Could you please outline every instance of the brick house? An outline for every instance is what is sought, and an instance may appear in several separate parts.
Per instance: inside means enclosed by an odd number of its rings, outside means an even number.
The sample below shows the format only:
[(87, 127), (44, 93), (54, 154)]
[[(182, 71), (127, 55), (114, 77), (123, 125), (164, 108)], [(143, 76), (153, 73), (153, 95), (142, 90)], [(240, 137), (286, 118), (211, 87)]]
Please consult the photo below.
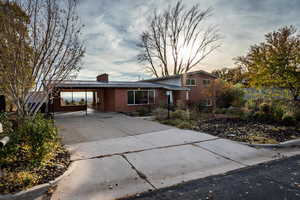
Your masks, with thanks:
[[(195, 102), (202, 100), (207, 100), (207, 104), (209, 107), (210, 101), (200, 92), (203, 88), (208, 86), (215, 77), (207, 72), (201, 71), (194, 72), (188, 73), (185, 75), (178, 75), (167, 77), (131, 82), (109, 81), (109, 74), (104, 74), (97, 76), (95, 81), (79, 81), (81, 80), (64, 81), (58, 85), (50, 96), (49, 106), (49, 110), (54, 112), (65, 111), (76, 111), (85, 110), (89, 107), (102, 112), (128, 112), (133, 111), (141, 107), (157, 107), (166, 104), (168, 102), (176, 104), (180, 103)], [(74, 94), (85, 94), (85, 97), (76, 103), (73, 99)], [(63, 95), (67, 93), (72, 95), (72, 100), (68, 100)], [(87, 93), (91, 94), (91, 99), (89, 105), (87, 102)]]
[(160, 84), (175, 85), (181, 87), (187, 88), (190, 90), (186, 93), (184, 92), (180, 92), (174, 93), (174, 99), (175, 99), (174, 103), (177, 104), (181, 101), (184, 103), (187, 101), (191, 103), (196, 103), (203, 102), (204, 105), (208, 106), (212, 106), (213, 102), (212, 98), (207, 96), (207, 92), (206, 91), (212, 86), (213, 82), (216, 78), (215, 76), (210, 73), (201, 70), (198, 71), (190, 72), (183, 75), (175, 75), (167, 77), (158, 78), (146, 80), (143, 80), (143, 82), (160, 83)]

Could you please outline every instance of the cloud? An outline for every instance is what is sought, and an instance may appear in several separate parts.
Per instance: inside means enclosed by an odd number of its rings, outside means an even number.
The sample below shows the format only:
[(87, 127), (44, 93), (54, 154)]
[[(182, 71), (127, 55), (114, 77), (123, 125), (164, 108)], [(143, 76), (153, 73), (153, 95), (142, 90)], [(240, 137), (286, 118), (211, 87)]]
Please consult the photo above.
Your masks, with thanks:
[[(176, 2), (176, 0), (165, 1), (161, 0), (85, 0), (80, 2), (79, 9), (79, 15), (82, 22), (85, 26), (82, 39), (86, 42), (86, 55), (83, 61), (83, 68), (79, 74), (79, 79), (95, 79), (95, 75), (106, 72), (110, 74), (110, 79), (115, 80), (135, 80), (148, 77), (144, 72), (142, 66), (137, 62), (136, 57), (139, 52), (136, 45), (139, 41), (139, 36), (145, 28), (149, 18), (155, 9), (161, 10), (168, 7), (169, 3)], [(251, 45), (263, 41), (265, 33), (275, 30), (284, 25), (295, 25), (300, 29), (300, 0), (294, 0), (284, 1), (280, 0), (230, 0), (184, 0), (185, 5), (192, 5), (198, 2), (204, 9), (210, 7), (214, 8), (214, 14), (207, 22), (217, 24), (224, 38), (222, 41), (222, 47), (209, 56), (200, 64), (199, 68), (210, 71), (216, 68), (234, 66), (233, 58), (245, 54)]]

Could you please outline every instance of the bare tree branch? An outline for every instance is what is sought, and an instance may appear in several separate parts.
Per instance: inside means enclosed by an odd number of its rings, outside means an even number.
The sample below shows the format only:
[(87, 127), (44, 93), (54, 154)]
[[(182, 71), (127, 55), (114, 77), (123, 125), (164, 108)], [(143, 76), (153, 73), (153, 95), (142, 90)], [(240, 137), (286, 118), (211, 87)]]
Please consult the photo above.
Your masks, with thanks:
[[(212, 9), (201, 10), (199, 4), (197, 4), (188, 9), (183, 5), (182, 1), (178, 1), (174, 7), (169, 6), (169, 8), (160, 13), (155, 11), (147, 30), (141, 35), (141, 43), (138, 45), (142, 52), (138, 55), (138, 59), (141, 63), (146, 64), (145, 69), (151, 74), (157, 77), (162, 76), (168, 76), (176, 74), (186, 73), (196, 66), (211, 53), (220, 46), (219, 41), (221, 37), (216, 26), (205, 26), (204, 21), (211, 16)], [(150, 64), (151, 71), (147, 64)]]
[[(14, 58), (15, 65), (5, 65), (12, 69), (10, 75), (9, 86), (11, 97), (18, 108), (21, 116), (34, 116), (39, 111), (41, 107), (48, 99), (48, 97), (57, 84), (66, 79), (69, 79), (74, 73), (79, 72), (81, 60), (84, 54), (84, 47), (79, 38), (81, 31), (82, 25), (80, 25), (76, 11), (78, 0), (15, 0), (10, 3), (17, 5), (24, 12), (24, 16), (28, 19), (28, 23), (24, 24), (26, 29), (23, 33), (24, 37), (15, 37), (15, 41), (20, 41), (20, 44), (24, 43), (28, 49), (21, 49), (15, 52), (16, 54)], [(16, 69), (23, 69), (24, 72), (28, 72), (26, 76), (17, 73)], [(16, 27), (7, 24), (7, 27), (16, 32)], [(16, 82), (20, 80), (27, 85), (22, 85)], [(32, 51), (31, 56), (28, 56), (30, 50)], [(16, 17), (7, 15), (9, 17)]]

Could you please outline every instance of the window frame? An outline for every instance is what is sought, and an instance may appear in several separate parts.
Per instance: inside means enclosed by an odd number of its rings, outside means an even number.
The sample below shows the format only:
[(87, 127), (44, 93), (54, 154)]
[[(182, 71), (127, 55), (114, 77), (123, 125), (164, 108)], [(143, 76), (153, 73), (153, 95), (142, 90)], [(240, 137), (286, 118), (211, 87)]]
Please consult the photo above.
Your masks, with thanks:
[[(127, 93), (127, 105), (130, 106), (148, 105), (151, 105), (155, 104), (155, 90), (151, 89), (147, 90), (128, 90)], [(136, 92), (147, 92), (148, 94), (148, 103), (146, 104), (136, 104), (136, 98), (135, 100), (136, 94)], [(129, 104), (128, 99), (129, 95), (128, 94), (129, 92), (133, 92), (133, 102), (134, 102), (133, 104)], [(153, 92), (153, 103), (150, 103), (150, 92)]]
[[(202, 82), (205, 87), (209, 86), (210, 84), (211, 86), (211, 79), (203, 79)], [(204, 82), (207, 81), (207, 83)]]
[[(189, 86), (193, 87), (197, 86), (197, 83), (195, 78), (187, 78), (185, 84), (185, 86)], [(194, 84), (191, 84), (191, 80), (192, 81), (194, 81)], [(190, 83), (188, 84), (187, 85), (188, 80)]]

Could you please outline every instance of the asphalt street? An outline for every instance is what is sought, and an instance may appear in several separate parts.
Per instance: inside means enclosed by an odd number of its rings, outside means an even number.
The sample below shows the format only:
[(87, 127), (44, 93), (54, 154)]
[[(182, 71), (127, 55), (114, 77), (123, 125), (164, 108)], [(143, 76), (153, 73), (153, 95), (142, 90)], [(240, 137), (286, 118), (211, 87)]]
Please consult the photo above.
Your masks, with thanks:
[(225, 174), (213, 176), (184, 183), (174, 186), (154, 191), (136, 195), (138, 196), (122, 199), (123, 200), (207, 200), (239, 200), (243, 199), (248, 200), (300, 200), (300, 155), (295, 156), (262, 164), (229, 172)]

